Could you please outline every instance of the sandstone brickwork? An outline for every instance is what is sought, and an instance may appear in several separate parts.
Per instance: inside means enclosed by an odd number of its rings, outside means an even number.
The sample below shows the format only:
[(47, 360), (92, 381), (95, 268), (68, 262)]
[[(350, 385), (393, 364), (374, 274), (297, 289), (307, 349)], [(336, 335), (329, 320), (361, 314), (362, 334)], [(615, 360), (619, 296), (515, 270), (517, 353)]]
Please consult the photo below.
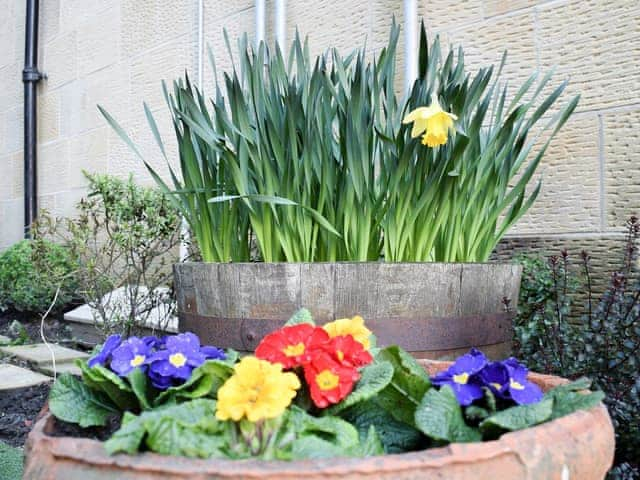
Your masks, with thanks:
[[(579, 93), (583, 96), (576, 114), (560, 133), (539, 168), (543, 184), (538, 203), (523, 217), (497, 251), (497, 258), (526, 249), (591, 247), (594, 264), (601, 262), (604, 270), (610, 265), (608, 251), (629, 215), (640, 213), (640, 158), (638, 126), (640, 119), (640, 3), (631, 0), (418, 0), (418, 13), (425, 20), (430, 35), (439, 34), (444, 44), (463, 44), (471, 72), (488, 62), (498, 62), (505, 47), (510, 51), (504, 74), (514, 88), (536, 69), (547, 70), (556, 66), (555, 82), (570, 79), (566, 97)], [(166, 166), (146, 123), (141, 101), (146, 101), (156, 116), (171, 162), (176, 163), (176, 148), (159, 81), (171, 81), (188, 70), (194, 82), (198, 77), (198, 2), (194, 0), (49, 0), (41, 2), (39, 66), (49, 77), (38, 86), (39, 203), (59, 215), (70, 215), (86, 184), (80, 170), (135, 176), (139, 182), (152, 183), (144, 167), (106, 124), (95, 107), (101, 103), (132, 136), (151, 165), (166, 175)], [(22, 67), (24, 51), (24, 1), (0, 0), (0, 250), (22, 238)], [(313, 54), (334, 46), (346, 51), (365, 42), (373, 53), (385, 43), (392, 16), (404, 23), (401, 0), (288, 0), (287, 5), (287, 36), (290, 41), (297, 31), (310, 39)], [(254, 38), (255, 9), (253, 0), (204, 0), (204, 39), (216, 57), (218, 72), (232, 67), (222, 31), (226, 27), (234, 50), (236, 37), (246, 32), (250, 41)], [(203, 62), (203, 86), (208, 93), (213, 92), (214, 79), (205, 48)], [(273, 0), (267, 0), (267, 40), (273, 42)], [(400, 63), (405, 59), (404, 47), (400, 44)]]

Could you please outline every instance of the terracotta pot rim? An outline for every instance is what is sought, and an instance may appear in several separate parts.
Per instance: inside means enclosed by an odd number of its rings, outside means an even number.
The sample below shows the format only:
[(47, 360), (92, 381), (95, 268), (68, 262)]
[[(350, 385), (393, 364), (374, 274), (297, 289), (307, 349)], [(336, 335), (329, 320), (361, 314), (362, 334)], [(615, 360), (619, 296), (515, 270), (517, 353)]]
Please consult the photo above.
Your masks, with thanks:
[[(214, 474), (218, 477), (257, 478), (267, 474), (276, 475), (280, 478), (296, 478), (321, 472), (328, 475), (343, 475), (356, 474), (371, 475), (382, 472), (397, 472), (422, 468), (437, 468), (453, 464), (468, 464), (501, 457), (514, 457), (523, 464), (523, 449), (531, 448), (532, 442), (540, 442), (539, 438), (544, 438), (545, 449), (553, 449), (555, 444), (565, 446), (567, 436), (586, 432), (598, 425), (608, 426), (612, 438), (613, 431), (606, 407), (602, 404), (589, 410), (576, 412), (561, 418), (524, 430), (508, 433), (493, 441), (463, 444), (451, 444), (445, 447), (405, 453), (390, 454), (373, 457), (286, 461), (194, 459), (161, 455), (149, 452), (136, 455), (118, 454), (110, 457), (104, 450), (102, 443), (96, 440), (70, 437), (52, 437), (44, 432), (53, 428), (53, 416), (48, 411), (36, 422), (27, 442), (27, 458), (31, 450), (38, 451), (45, 449), (55, 458), (69, 460), (76, 463), (136, 470), (143, 472), (162, 472), (166, 474)], [(546, 390), (568, 381), (560, 377), (532, 373), (529, 378)], [(451, 362), (421, 361), (424, 366), (433, 372), (440, 370)]]

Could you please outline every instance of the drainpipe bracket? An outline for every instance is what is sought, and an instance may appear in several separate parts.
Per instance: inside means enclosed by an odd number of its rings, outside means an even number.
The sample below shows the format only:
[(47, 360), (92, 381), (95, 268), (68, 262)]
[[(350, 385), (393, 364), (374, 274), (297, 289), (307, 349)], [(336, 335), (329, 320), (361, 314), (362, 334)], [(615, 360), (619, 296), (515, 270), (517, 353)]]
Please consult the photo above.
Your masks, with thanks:
[(35, 67), (25, 67), (22, 72), (22, 79), (23, 83), (32, 83), (30, 82), (36, 83), (43, 79), (47, 78), (45, 74), (41, 72)]

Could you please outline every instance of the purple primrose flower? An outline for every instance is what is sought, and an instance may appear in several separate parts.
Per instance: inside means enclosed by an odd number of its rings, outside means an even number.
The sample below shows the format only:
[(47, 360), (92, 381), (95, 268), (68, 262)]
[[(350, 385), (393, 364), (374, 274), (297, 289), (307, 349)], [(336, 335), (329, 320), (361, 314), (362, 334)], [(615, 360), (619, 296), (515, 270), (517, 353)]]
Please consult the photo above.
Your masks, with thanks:
[(208, 359), (222, 359), (227, 358), (222, 351), (213, 347), (201, 347), (199, 338), (191, 332), (165, 337), (164, 348), (153, 353), (149, 360), (149, 376), (154, 386), (159, 389), (165, 389), (171, 386), (182, 383), (190, 377), (193, 369), (201, 365)]
[(125, 376), (134, 369), (138, 367), (145, 369), (148, 362), (148, 358), (151, 353), (151, 349), (147, 341), (137, 337), (133, 336), (122, 342), (120, 346), (113, 350), (112, 354), (112, 358), (110, 366), (113, 371), (120, 376)]
[(483, 353), (473, 347), (469, 353), (461, 356), (444, 372), (439, 373), (431, 379), (432, 383), (437, 386), (448, 385), (452, 388), (459, 403), (464, 406), (470, 405), (473, 401), (483, 397), (483, 382), (478, 374), (484, 369), (487, 364), (487, 360)]
[(103, 344), (101, 350), (95, 355), (89, 359), (88, 364), (89, 367), (93, 367), (97, 364), (104, 366), (110, 361), (112, 352), (120, 345), (122, 336), (115, 334), (108, 337)]
[(509, 378), (508, 384), (506, 388), (511, 399), (519, 405), (535, 403), (541, 400), (543, 396), (541, 389), (535, 384), (531, 382), (527, 379), (528, 371), (526, 367), (520, 363), (514, 358), (510, 358), (502, 362), (508, 372)]

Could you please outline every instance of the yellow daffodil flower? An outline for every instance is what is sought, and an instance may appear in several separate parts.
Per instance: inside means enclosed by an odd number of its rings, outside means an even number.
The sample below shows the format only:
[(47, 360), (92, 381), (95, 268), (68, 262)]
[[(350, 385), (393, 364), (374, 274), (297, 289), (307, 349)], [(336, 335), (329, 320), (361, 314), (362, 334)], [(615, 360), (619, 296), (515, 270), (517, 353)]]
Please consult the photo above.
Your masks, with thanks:
[(349, 320), (349, 318), (339, 319), (324, 325), (323, 328), (329, 335), (331, 337), (351, 335), (356, 341), (362, 344), (365, 350), (370, 349), (370, 337), (372, 333), (369, 329), (365, 327), (363, 318), (360, 316), (355, 316)]
[(276, 364), (250, 356), (246, 356), (235, 366), (235, 372), (218, 391), (218, 396), (216, 416), (219, 420), (231, 420), (238, 421), (246, 417), (250, 422), (255, 422), (265, 419), (275, 418), (282, 414), (290, 404), (300, 386), (300, 382), (296, 374), (282, 371), (282, 365)]
[(413, 139), (423, 134), (422, 143), (432, 148), (437, 146), (446, 144), (449, 130), (453, 127), (453, 122), (457, 120), (457, 116), (444, 111), (438, 101), (437, 96), (433, 95), (431, 105), (427, 107), (419, 107), (410, 112), (403, 120), (404, 124), (413, 122), (411, 135)]

